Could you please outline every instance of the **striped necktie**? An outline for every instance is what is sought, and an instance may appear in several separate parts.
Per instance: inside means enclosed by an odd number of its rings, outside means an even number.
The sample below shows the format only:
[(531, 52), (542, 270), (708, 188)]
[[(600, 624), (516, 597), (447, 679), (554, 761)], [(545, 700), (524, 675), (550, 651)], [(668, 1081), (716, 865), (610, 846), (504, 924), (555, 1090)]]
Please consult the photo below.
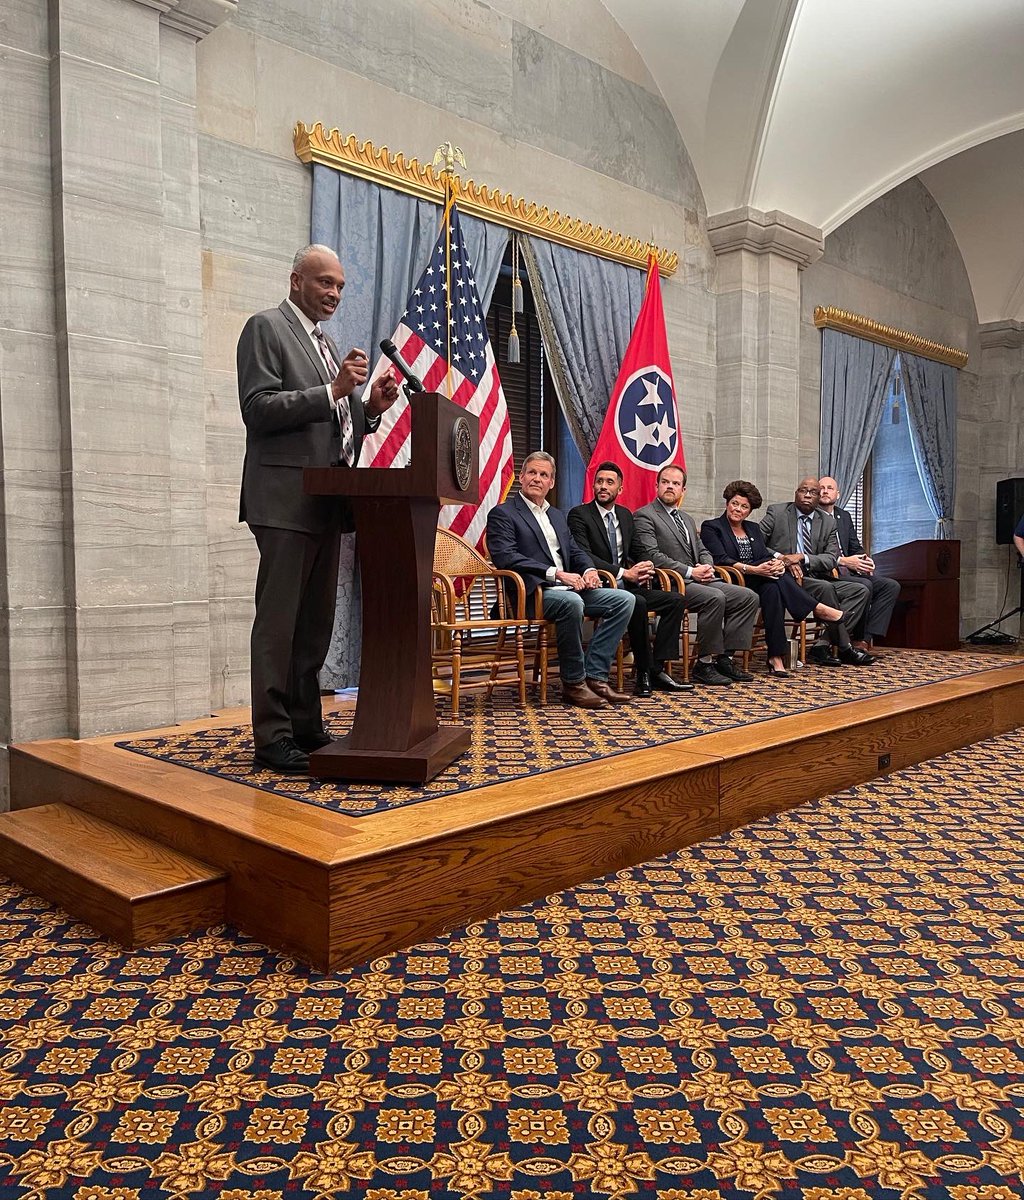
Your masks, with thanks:
[[(354, 444), (354, 428), (350, 405), (350, 397), (342, 397), (336, 403), (336, 410), (338, 415), (341, 438), (341, 461), (347, 466), (353, 466), (355, 461)], [(318, 324), (313, 330), (313, 335), (329, 377), (333, 381), (339, 370), (321, 328)]]

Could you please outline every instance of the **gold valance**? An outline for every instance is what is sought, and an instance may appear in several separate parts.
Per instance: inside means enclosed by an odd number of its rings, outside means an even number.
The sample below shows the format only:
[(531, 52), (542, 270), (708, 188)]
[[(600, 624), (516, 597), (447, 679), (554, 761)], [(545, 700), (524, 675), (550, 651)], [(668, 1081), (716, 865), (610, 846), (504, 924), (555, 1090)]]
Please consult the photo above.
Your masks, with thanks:
[(840, 331), (959, 368), (963, 367), (968, 360), (968, 353), (964, 350), (944, 345), (907, 331), (879, 323), (869, 318), (851, 313), (838, 308), (818, 306), (814, 312), (814, 322), (817, 328), (831, 328)]
[[(649, 249), (654, 251), (661, 276), (671, 276), (678, 267), (678, 254), (543, 207), (452, 175), (455, 199), (461, 211), (524, 233), (532, 233), (552, 241), (631, 266), (646, 268)], [(444, 189), (441, 174), (428, 165), (422, 166), (416, 158), (407, 161), (403, 153), (392, 154), (387, 147), (376, 148), (369, 141), (360, 142), (351, 134), (343, 138), (337, 128), (326, 131), (320, 121), (311, 126), (299, 121), (294, 130), (295, 155), (305, 163), (316, 162), (424, 199), (443, 203)]]

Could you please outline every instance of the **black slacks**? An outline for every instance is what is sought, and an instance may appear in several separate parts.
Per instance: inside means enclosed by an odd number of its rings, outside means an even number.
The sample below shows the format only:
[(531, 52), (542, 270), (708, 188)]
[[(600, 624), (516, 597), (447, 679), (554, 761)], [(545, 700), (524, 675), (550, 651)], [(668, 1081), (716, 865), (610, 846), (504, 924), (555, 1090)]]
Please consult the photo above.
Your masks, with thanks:
[(337, 525), (318, 535), (256, 525), (250, 526), (260, 553), (255, 595), (256, 612), (251, 635), (251, 688), (254, 744), (264, 747), (284, 736), (303, 736), (323, 729), (318, 675), (329, 650), (335, 612), (340, 543)]

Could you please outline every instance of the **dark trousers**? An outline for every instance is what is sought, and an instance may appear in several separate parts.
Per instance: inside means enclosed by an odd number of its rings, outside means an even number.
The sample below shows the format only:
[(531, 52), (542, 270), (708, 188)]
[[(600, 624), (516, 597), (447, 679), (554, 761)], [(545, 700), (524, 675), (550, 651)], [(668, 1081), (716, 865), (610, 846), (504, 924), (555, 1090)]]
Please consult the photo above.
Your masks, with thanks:
[(766, 639), (766, 651), (769, 658), (779, 657), (785, 659), (788, 651), (785, 617), (787, 611), (795, 620), (802, 620), (812, 613), (819, 601), (787, 572), (776, 579), (746, 575), (744, 583), (758, 593)]
[(284, 736), (303, 736), (323, 729), (318, 675), (329, 650), (335, 612), (339, 556), (339, 535), (336, 527), (317, 535), (263, 526), (251, 526), (260, 554), (255, 596), (256, 612), (251, 635), (251, 681), (253, 736), (256, 747), (264, 747)]
[(649, 672), (652, 668), (652, 658), (648, 634), (648, 613), (653, 610), (659, 616), (654, 640), (653, 669), (661, 670), (665, 662), (680, 659), (680, 632), (686, 606), (684, 597), (680, 594), (657, 589), (639, 589), (632, 589), (636, 597), (636, 605), (628, 629), (635, 670), (639, 672)]
[(867, 608), (861, 619), (855, 627), (851, 629), (851, 635), (854, 640), (872, 640), (876, 637), (884, 637), (888, 629), (897, 599), (901, 590), (899, 582), (893, 579), (876, 575), (866, 576), (857, 574), (850, 577), (858, 582), (868, 585), (871, 593)]

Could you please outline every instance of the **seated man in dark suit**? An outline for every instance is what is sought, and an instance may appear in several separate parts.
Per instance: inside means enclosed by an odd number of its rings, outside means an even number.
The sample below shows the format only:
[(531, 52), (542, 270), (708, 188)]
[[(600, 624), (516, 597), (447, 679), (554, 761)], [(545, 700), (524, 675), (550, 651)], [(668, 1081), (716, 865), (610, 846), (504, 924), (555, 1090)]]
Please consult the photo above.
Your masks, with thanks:
[[(636, 597), (636, 605), (628, 629), (636, 674), (635, 691), (638, 696), (651, 696), (652, 690), (669, 691), (692, 690), (692, 685), (676, 681), (664, 669), (666, 661), (680, 658), (679, 638), (686, 602), (681, 595), (649, 586), (655, 575), (653, 563), (648, 560), (637, 561), (633, 551), (633, 516), (629, 509), (614, 502), (623, 488), (622, 469), (612, 461), (598, 465), (594, 478), (594, 502), (574, 507), (568, 514), (568, 523), (575, 541), (599, 568), (609, 572)], [(658, 624), (654, 643), (653, 666), (648, 638), (648, 611), (658, 612)]]
[(835, 478), (826, 476), (819, 479), (819, 507), (836, 521), (840, 553), (837, 560), (840, 575), (849, 575), (866, 584), (870, 590), (870, 597), (866, 611), (856, 626), (850, 630), (854, 645), (871, 653), (875, 637), (884, 637), (887, 632), (901, 587), (898, 581), (877, 574), (874, 562), (860, 541), (851, 514), (846, 510), (838, 506), (839, 488)]
[[(841, 662), (862, 666), (871, 664), (876, 660), (865, 652), (852, 646), (849, 630), (859, 620), (866, 608), (870, 594), (864, 582), (833, 577), (839, 553), (834, 519), (818, 508), (820, 490), (816, 477), (807, 477), (798, 485), (793, 502), (770, 504), (760, 524), (760, 529), (768, 548), (778, 553), (785, 561), (788, 569), (816, 599), (844, 613), (843, 620), (826, 625), (827, 640), (812, 646), (808, 658), (817, 665), (838, 667)], [(838, 648), (838, 658), (831, 653), (829, 643)]]
[[(629, 696), (610, 687), (608, 677), (612, 658), (634, 611), (634, 595), (623, 589), (604, 588), (592, 562), (573, 539), (564, 515), (545, 500), (555, 481), (555, 461), (548, 453), (537, 451), (525, 458), (520, 474), (520, 493), (489, 511), (487, 522), (487, 544), (494, 565), (517, 572), (523, 579), (528, 598), (540, 589), (544, 617), (555, 624), (564, 702), (584, 708), (600, 708), (609, 703), (628, 703)], [(582, 645), (582, 623), (585, 616), (601, 618), (585, 654)]]
[(735, 682), (749, 682), (753, 678), (733, 661), (734, 651), (749, 650), (759, 606), (757, 597), (751, 590), (724, 582), (717, 576), (710, 555), (699, 538), (693, 518), (679, 507), (686, 489), (686, 472), (678, 466), (668, 465), (661, 468), (657, 477), (658, 499), (634, 513), (636, 548), (657, 567), (675, 570), (684, 576), (686, 607), (697, 612), (697, 637), (701, 655), (693, 673), (694, 682), (708, 685), (730, 685)]

